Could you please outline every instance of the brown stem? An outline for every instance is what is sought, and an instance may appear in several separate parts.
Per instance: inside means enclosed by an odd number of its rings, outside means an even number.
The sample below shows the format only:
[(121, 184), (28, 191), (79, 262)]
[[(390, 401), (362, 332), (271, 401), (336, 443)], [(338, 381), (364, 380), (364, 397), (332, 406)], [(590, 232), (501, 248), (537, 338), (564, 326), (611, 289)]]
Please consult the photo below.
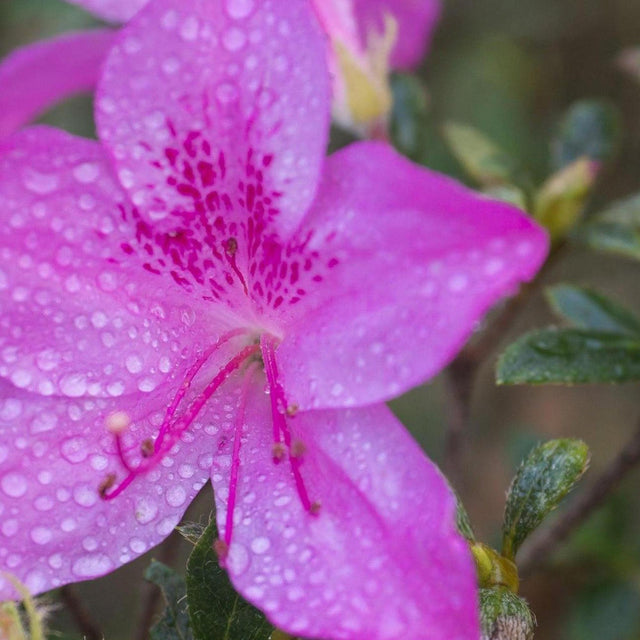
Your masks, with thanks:
[(493, 354), (534, 293), (540, 289), (547, 273), (556, 262), (566, 245), (563, 241), (553, 247), (547, 260), (533, 281), (522, 286), (518, 294), (506, 302), (502, 310), (476, 339), (471, 341), (452, 363), (447, 371), (448, 398), (447, 411), (447, 427), (444, 446), (443, 469), (453, 486), (458, 486), (462, 473), (462, 455), (465, 436), (468, 428), (472, 392), (478, 372), (483, 363)]
[[(156, 586), (149, 583), (144, 583), (143, 586), (144, 593), (142, 599), (142, 607), (137, 626), (137, 633), (133, 636), (139, 640), (148, 640), (150, 628), (151, 628), (161, 594), (160, 589)], [(181, 535), (175, 530), (166, 541), (161, 545), (158, 555), (158, 559), (165, 564), (169, 565), (173, 564), (177, 556), (182, 539)]]
[(521, 576), (529, 575), (542, 566), (547, 557), (553, 553), (558, 545), (564, 540), (577, 528), (586, 521), (591, 514), (602, 505), (605, 500), (621, 481), (640, 461), (640, 420), (634, 434), (621, 451), (590, 487), (570, 505), (554, 523), (542, 530), (532, 539), (531, 543), (524, 547), (518, 558), (518, 565)]
[(89, 611), (77, 595), (72, 586), (66, 585), (60, 589), (61, 598), (76, 624), (83, 637), (87, 640), (103, 640), (104, 636), (98, 624), (93, 620)]

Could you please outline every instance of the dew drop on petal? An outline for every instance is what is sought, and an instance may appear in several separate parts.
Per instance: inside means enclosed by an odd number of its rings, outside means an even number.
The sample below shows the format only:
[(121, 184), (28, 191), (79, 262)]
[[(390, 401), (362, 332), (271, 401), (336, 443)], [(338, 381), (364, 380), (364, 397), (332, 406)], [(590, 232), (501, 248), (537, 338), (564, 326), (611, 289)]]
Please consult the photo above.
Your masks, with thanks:
[(265, 537), (256, 537), (251, 543), (251, 549), (254, 553), (259, 555), (267, 552), (270, 548), (271, 544), (269, 539)]
[(16, 472), (10, 472), (5, 474), (0, 481), (0, 487), (5, 494), (10, 497), (17, 498), (21, 497), (27, 492), (28, 484), (26, 478), (22, 475)]
[(113, 563), (106, 555), (100, 554), (96, 554), (80, 558), (73, 563), (72, 568), (72, 572), (76, 577), (87, 578), (100, 576), (110, 571), (113, 567)]
[(185, 503), (186, 497), (186, 493), (183, 487), (179, 485), (176, 485), (169, 488), (166, 493), (166, 500), (169, 505), (174, 507), (178, 507)]
[(241, 19), (247, 17), (252, 12), (254, 4), (254, 0), (226, 0), (226, 9), (229, 16), (235, 19)]

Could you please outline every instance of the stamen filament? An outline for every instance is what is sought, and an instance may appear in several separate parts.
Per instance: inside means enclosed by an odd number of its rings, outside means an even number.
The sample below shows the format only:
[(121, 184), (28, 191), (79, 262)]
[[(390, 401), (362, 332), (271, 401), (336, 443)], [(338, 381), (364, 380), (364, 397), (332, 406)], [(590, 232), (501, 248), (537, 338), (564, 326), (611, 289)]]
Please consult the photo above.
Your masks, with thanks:
[(313, 515), (317, 513), (310, 499), (303, 479), (300, 470), (303, 460), (301, 456), (294, 455), (292, 451), (292, 438), (283, 413), (287, 405), (283, 389), (278, 377), (277, 363), (275, 357), (276, 338), (264, 333), (261, 338), (261, 344), (267, 378), (270, 389), (271, 408), (275, 445), (280, 443), (280, 433), (289, 452), (289, 462), (301, 503), (306, 511)]
[(230, 545), (233, 527), (233, 517), (235, 506), (237, 491), (238, 479), (240, 464), (240, 451), (244, 420), (249, 388), (252, 382), (257, 367), (257, 363), (253, 363), (248, 369), (243, 382), (238, 409), (236, 415), (232, 458), (231, 475), (229, 485), (229, 492), (227, 506), (224, 541), (228, 547)]
[[(158, 437), (153, 455), (133, 467), (127, 462), (120, 437), (116, 436), (116, 442), (120, 459), (128, 474), (121, 483), (112, 490), (102, 495), (103, 499), (108, 500), (115, 498), (132, 482), (135, 477), (152, 469), (164, 455), (172, 449), (180, 436), (193, 422), (206, 403), (217, 390), (238, 367), (248, 358), (259, 350), (259, 345), (253, 344), (245, 347), (222, 367), (200, 395), (182, 417), (172, 423), (168, 421), (164, 422), (161, 429), (161, 433)], [(205, 361), (201, 359), (188, 373), (189, 386), (195, 374)], [(215, 344), (219, 347), (222, 340), (226, 341), (238, 333), (230, 332)], [(187, 391), (181, 389), (178, 393), (183, 395)], [(170, 417), (174, 414), (176, 409), (174, 408)]]

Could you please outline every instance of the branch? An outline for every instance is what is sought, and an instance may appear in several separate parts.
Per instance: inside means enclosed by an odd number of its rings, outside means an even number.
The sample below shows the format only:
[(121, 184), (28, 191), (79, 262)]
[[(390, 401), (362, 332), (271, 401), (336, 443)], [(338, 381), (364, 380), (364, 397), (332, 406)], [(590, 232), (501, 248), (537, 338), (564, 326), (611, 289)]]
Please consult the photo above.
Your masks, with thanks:
[(79, 598), (71, 585), (65, 585), (60, 590), (61, 598), (83, 636), (87, 640), (103, 640), (104, 636), (98, 624), (92, 619), (91, 614), (84, 604)]
[(607, 497), (617, 486), (624, 477), (640, 462), (640, 421), (638, 421), (636, 431), (621, 451), (587, 491), (577, 498), (560, 516), (555, 522), (543, 530), (533, 538), (531, 543), (525, 546), (517, 561), (521, 576), (529, 575), (542, 566), (546, 558), (555, 551), (556, 547), (570, 535), (577, 528), (584, 523), (593, 512), (600, 507)]

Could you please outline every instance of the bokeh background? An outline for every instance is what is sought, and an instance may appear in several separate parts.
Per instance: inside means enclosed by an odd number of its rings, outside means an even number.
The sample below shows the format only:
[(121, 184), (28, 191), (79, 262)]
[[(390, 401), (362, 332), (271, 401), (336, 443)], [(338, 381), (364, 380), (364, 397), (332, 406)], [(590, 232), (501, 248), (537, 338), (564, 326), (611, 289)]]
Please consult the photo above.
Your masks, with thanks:
[[(429, 89), (429, 113), (420, 157), (426, 165), (463, 178), (462, 170), (443, 142), (441, 127), (446, 120), (470, 124), (484, 132), (527, 167), (538, 182), (550, 172), (550, 144), (562, 116), (574, 101), (585, 98), (606, 99), (619, 111), (622, 129), (617, 155), (601, 176), (586, 215), (617, 198), (640, 191), (640, 82), (619, 67), (620, 52), (640, 44), (640, 1), (628, 0), (446, 0), (443, 18), (428, 57), (417, 74)], [(497, 388), (493, 381), (494, 353), (482, 368), (473, 391), (470, 426), (463, 449), (463, 472), (457, 486), (479, 538), (498, 546), (505, 491), (521, 456), (538, 440), (556, 437), (585, 438), (592, 451), (592, 465), (582, 484), (588, 485), (622, 447), (640, 415), (638, 385), (573, 387)], [(640, 471), (630, 474), (609, 501), (537, 571), (523, 582), (521, 592), (530, 602), (539, 622), (538, 638), (549, 640), (633, 640), (640, 636)], [(149, 607), (150, 588), (141, 577), (153, 556), (180, 569), (191, 547), (174, 534), (169, 540), (135, 562), (102, 579), (74, 586), (73, 594), (80, 599), (109, 640), (126, 640), (146, 637), (138, 631), (153, 612)], [(640, 314), (640, 264), (591, 252), (571, 242), (546, 275), (547, 283), (568, 282), (592, 285)], [(51, 34), (97, 24), (85, 13), (57, 0), (0, 0), (0, 57), (24, 44)], [(442, 460), (445, 428), (450, 411), (445, 374), (393, 403), (393, 407), (435, 461)], [(84, 136), (93, 135), (90, 97), (84, 95), (52, 110), (43, 120)], [(503, 338), (502, 346), (528, 329), (554, 322), (541, 294), (535, 294)], [(51, 638), (75, 639), (84, 637), (68, 613), (61, 593), (48, 596), (56, 608), (51, 619)], [(208, 486), (186, 515), (187, 520), (207, 519), (212, 501)]]

